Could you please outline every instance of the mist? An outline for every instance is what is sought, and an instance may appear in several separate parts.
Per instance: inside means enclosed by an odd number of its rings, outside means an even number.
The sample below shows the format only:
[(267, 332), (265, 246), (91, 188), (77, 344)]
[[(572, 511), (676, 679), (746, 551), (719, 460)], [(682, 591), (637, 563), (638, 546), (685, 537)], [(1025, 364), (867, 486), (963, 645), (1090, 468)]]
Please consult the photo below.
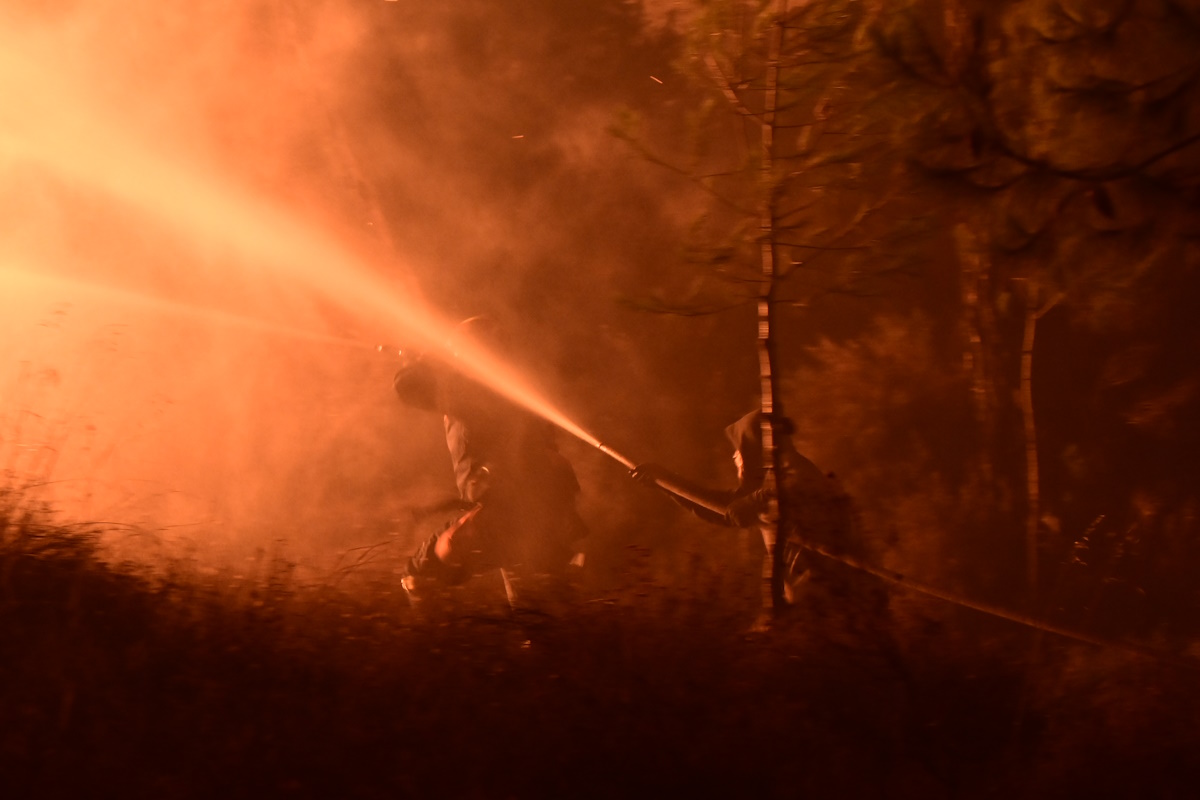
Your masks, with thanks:
[[(486, 311), (514, 332), (507, 362), (586, 428), (620, 448), (659, 448), (680, 431), (667, 397), (691, 391), (680, 370), (664, 370), (672, 346), (697, 328), (629, 312), (616, 301), (648, 269), (665, 276), (673, 233), (694, 210), (686, 192), (663, 192), (663, 178), (607, 132), (621, 104), (669, 104), (667, 31), (644, 23), (637, 10), (566, 12), (536, 4), (504, 12), (482, 3), (434, 10), (408, 3), (218, 3), (178, 11), (155, 3), (83, 2), (7, 8), (0, 36), (0, 85), (9, 99), (0, 127), (4, 225), (0, 232), (0, 278), (4, 286), (4, 452), (8, 477), (73, 519), (119, 522), (213, 557), (238, 556), (281, 540), (315, 560), (385, 536), (411, 537), (411, 510), (453, 490), (438, 420), (397, 404), (389, 391), (394, 362), (374, 346), (436, 348), (452, 321)], [(577, 441), (570, 446), (591, 498), (621, 482), (621, 469)]]

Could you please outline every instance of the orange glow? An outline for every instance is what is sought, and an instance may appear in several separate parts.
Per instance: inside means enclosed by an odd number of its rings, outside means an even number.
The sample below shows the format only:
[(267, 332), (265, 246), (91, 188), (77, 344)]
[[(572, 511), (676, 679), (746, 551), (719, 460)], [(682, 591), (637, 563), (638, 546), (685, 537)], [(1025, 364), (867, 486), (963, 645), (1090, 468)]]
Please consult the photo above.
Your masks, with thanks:
[[(97, 92), (90, 59), (122, 58), (103, 44), (81, 56), (55, 39), (54, 29), (28, 35), (0, 21), (0, 175), (13, 178), (0, 196), (18, 221), (0, 232), (0, 296), (6, 306), (25, 303), (26, 325), (35, 325), (36, 305), (20, 298), (37, 296), (40, 303), (85, 297), (90, 309), (87, 324), (124, 324), (120, 309), (134, 309), (146, 323), (135, 335), (139, 354), (105, 370), (80, 355), (41, 348), (42, 356), (57, 367), (94, 377), (81, 398), (61, 401), (56, 418), (68, 431), (59, 438), (79, 440), (86, 414), (112, 422), (114, 443), (67, 477), (74, 480), (122, 479), (111, 451), (137, 450), (135, 475), (163, 473), (159, 465), (194, 460), (184, 468), (216, 510), (187, 511), (187, 521), (230, 518), (219, 480), (233, 482), (263, 505), (274, 497), (241, 471), (287, 458), (286, 446), (298, 448), (296, 472), (322, 461), (293, 442), (317, 438), (310, 422), (281, 418), (278, 406), (335, 391), (324, 386), (279, 388), (285, 367), (304, 379), (303, 359), (324, 364), (322, 375), (349, 376), (363, 385), (372, 361), (332, 362), (328, 356), (301, 348), (279, 349), (229, 333), (185, 333), (178, 327), (183, 321), (366, 351), (382, 340), (432, 352), (519, 405), (595, 447), (601, 443), (549, 402), (529, 381), (499, 357), (469, 343), (450, 343), (456, 323), (425, 304), (403, 266), (363, 252), (372, 250), (329, 224), (334, 217), (290, 195), (292, 187), (308, 198), (321, 195), (322, 186), (304, 187), (292, 174), (275, 186), (241, 170), (259, 151), (240, 152), (232, 160), (203, 145), (205, 133), (146, 121), (156, 98), (186, 105), (186, 99), (156, 88), (134, 113), (113, 101), (121, 71)], [(23, 415), (48, 396), (20, 372), (0, 410)], [(240, 461), (219, 467), (200, 459), (220, 457), (234, 447), (246, 449)], [(247, 365), (255, 357), (294, 365), (272, 365), (261, 379)], [(90, 215), (84, 228), (61, 207), (73, 201)], [(266, 395), (265, 399), (233, 400), (243, 383)], [(177, 381), (167, 391), (132, 373), (135, 368), (154, 378)], [(46, 426), (36, 446), (49, 453), (57, 440)], [(149, 413), (135, 408), (149, 397), (164, 410)], [(277, 444), (261, 429), (275, 426), (286, 443)], [(171, 333), (156, 337), (156, 320), (168, 320)], [(169, 420), (176, 428), (147, 427), (146, 420)], [(271, 112), (287, 118), (304, 116), (299, 108)], [(241, 67), (224, 63), (227, 83)], [(182, 490), (172, 484), (165, 489), (179, 503)], [(205, 89), (219, 95), (226, 87), (216, 81)], [(236, 415), (265, 413), (273, 416), (244, 419)], [(195, 404), (185, 411), (178, 396)]]
[(165, 315), (181, 315), (220, 325), (242, 327), (265, 334), (310, 341), (316, 343), (349, 347), (362, 347), (362, 342), (280, 325), (216, 309), (182, 303), (168, 299), (59, 276), (45, 270), (16, 265), (11, 262), (0, 264), (0, 284), (12, 293), (50, 293), (56, 296), (69, 296), (77, 294), (112, 305), (130, 307)]
[[(268, 271), (311, 290), (372, 325), (439, 351), (454, 359), (463, 372), (588, 443), (599, 446), (599, 441), (562, 414), (497, 357), (469, 344), (451, 352), (448, 345), (454, 324), (378, 277), (378, 271), (319, 230), (206, 170), (170, 161), (156, 154), (151, 146), (118, 129), (99, 109), (88, 109), (86, 99), (66, 85), (49, 82), (47, 65), (21, 59), (12, 47), (0, 51), (0, 92), (13, 100), (8, 107), (15, 125), (7, 117), (0, 142), (8, 159), (29, 161), (72, 182), (105, 192), (206, 247), (221, 243), (235, 250), (252, 269)], [(31, 85), (34, 75), (43, 85)]]

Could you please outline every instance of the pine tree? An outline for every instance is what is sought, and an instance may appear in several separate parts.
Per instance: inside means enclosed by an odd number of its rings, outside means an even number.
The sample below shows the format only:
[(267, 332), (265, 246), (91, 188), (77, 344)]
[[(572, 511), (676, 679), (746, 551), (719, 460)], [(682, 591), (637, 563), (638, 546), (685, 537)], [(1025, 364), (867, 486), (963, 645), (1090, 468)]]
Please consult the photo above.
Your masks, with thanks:
[(1192, 4), (1162, 0), (1049, 0), (991, 3), (974, 0), (909, 0), (880, 21), (877, 41), (908, 76), (923, 101), (895, 132), (893, 144), (932, 181), (942, 181), (947, 201), (955, 204), (970, 355), (982, 425), (995, 426), (1006, 405), (1024, 456), (1010, 462), (995, 449), (990, 456), (1024, 474), (1026, 575), (1031, 597), (1038, 586), (1043, 496), (1035, 409), (1034, 360), (1039, 323), (1055, 308), (1083, 322), (1117, 297), (1137, 292), (1151, 274), (1181, 256), (1180, 240), (1195, 230), (1200, 169), (1200, 84), (1200, 14)]

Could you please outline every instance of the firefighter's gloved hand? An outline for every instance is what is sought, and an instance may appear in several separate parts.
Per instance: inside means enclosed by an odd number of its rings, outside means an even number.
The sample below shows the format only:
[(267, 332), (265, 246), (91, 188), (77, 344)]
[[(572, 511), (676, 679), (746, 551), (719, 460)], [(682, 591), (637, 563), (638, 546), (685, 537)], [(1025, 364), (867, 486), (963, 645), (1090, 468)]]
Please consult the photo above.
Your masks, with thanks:
[(667, 478), (670, 474), (667, 470), (660, 465), (652, 462), (647, 462), (636, 466), (630, 471), (630, 475), (635, 481), (644, 486), (651, 488), (656, 488), (660, 480)]
[(766, 507), (766, 499), (764, 494), (760, 494), (761, 490), (740, 498), (731, 503), (727, 512), (727, 517), (731, 524), (740, 528), (750, 528), (762, 522)]

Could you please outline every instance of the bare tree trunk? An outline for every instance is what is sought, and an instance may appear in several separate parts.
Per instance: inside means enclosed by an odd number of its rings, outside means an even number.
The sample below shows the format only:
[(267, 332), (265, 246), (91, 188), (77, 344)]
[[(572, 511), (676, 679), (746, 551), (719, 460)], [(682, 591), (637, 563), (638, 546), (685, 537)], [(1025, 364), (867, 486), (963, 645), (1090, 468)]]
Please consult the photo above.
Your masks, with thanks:
[(979, 465), (985, 484), (993, 483), (993, 460), (995, 448), (996, 402), (994, 385), (992, 381), (988, 345), (996, 342), (995, 320), (992, 311), (986, 254), (967, 224), (963, 223), (955, 228), (956, 247), (960, 264), (964, 325), (966, 329), (967, 348), (964, 353), (964, 370), (970, 374), (972, 403), (982, 439), (982, 451)]
[(764, 487), (769, 502), (762, 530), (767, 551), (764, 561), (764, 594), (769, 594), (771, 608), (777, 615), (786, 607), (786, 562), (785, 555), (787, 503), (780, 497), (781, 455), (775, 443), (779, 428), (775, 384), (775, 344), (773, 336), (774, 294), (777, 270), (775, 234), (776, 196), (774, 173), (774, 138), (779, 87), (779, 64), (783, 34), (783, 12), (786, 8), (786, 0), (780, 0), (780, 11), (769, 33), (767, 70), (761, 131), (762, 159), (761, 167), (762, 201), (760, 224), (762, 275), (762, 289), (758, 305), (758, 350), (760, 367)]
[(1027, 283), (1021, 362), (1019, 401), (1023, 423), (1026, 477), (1026, 514), (1025, 537), (1026, 565), (1028, 590), (1031, 603), (1036, 599), (1039, 567), (1038, 536), (1041, 515), (1040, 508), (1040, 482), (1036, 419), (1034, 415), (1032, 369), (1037, 322), (1060, 301), (1061, 294), (1040, 305), (1040, 288), (1037, 282), (1031, 279)]
[(1037, 534), (1040, 515), (1039, 480), (1036, 426), (1033, 410), (1032, 393), (1032, 365), (1037, 319), (1034, 306), (1037, 287), (1029, 286), (1030, 301), (1026, 306), (1021, 361), (1020, 388), (1019, 396), (1023, 422), (1026, 475), (1026, 493), (1027, 507), (1025, 539), (1027, 582), (1030, 599), (1035, 598), (1038, 576), (1038, 547)]

